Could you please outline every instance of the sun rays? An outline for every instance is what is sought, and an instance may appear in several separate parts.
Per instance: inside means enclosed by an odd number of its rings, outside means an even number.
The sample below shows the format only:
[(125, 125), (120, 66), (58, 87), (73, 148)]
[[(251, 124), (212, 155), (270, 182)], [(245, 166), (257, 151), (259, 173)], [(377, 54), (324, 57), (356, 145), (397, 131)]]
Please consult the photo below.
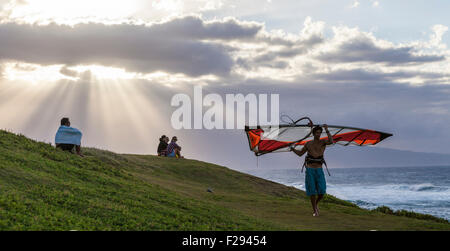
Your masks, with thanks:
[[(127, 72), (123, 69), (95, 65), (67, 67), (59, 65), (55, 66), (45, 66), (17, 63), (11, 63), (3, 67), (4, 74), (0, 94), (0, 123), (4, 129), (10, 129), (44, 141), (53, 143), (54, 134), (62, 117), (70, 117), (74, 126), (84, 131), (83, 145), (121, 152), (148, 153), (153, 150), (152, 145), (147, 142), (157, 139), (167, 126), (162, 123), (171, 114), (165, 114), (157, 108), (165, 103), (169, 97), (165, 97), (160, 94), (162, 90), (169, 88), (161, 83), (150, 84), (148, 79), (136, 73)], [(161, 72), (158, 79), (169, 74)], [(141, 147), (148, 144), (148, 148)]]

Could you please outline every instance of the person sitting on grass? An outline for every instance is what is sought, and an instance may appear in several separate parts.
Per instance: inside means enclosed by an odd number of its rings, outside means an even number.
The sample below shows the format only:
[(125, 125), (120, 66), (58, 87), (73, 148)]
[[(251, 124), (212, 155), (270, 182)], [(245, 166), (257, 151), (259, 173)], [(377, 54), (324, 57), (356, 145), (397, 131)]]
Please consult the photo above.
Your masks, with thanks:
[(177, 141), (177, 137), (175, 136), (173, 137), (172, 138), (171, 143), (168, 145), (167, 150), (167, 156), (169, 157), (184, 158), (181, 154), (181, 147), (176, 143)]
[(56, 148), (62, 149), (64, 151), (68, 151), (72, 153), (74, 148), (76, 149), (76, 154), (82, 157), (84, 157), (81, 153), (81, 142), (82, 134), (78, 129), (71, 127), (70, 128), (70, 123), (69, 118), (65, 118), (67, 117), (61, 119), (61, 124), (55, 136), (55, 142)]
[(163, 135), (162, 135), (159, 140), (160, 142), (157, 150), (158, 156), (167, 156), (167, 150), (169, 139), (167, 136)]

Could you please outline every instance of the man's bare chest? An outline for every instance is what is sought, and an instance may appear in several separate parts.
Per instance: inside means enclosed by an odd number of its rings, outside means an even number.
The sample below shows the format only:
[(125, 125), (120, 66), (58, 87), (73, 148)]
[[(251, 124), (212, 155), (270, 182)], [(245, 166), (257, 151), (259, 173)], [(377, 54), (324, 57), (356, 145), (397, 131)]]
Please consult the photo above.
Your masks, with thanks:
[(324, 153), (326, 145), (321, 142), (309, 142), (307, 146), (308, 153), (313, 156), (315, 157), (322, 156)]

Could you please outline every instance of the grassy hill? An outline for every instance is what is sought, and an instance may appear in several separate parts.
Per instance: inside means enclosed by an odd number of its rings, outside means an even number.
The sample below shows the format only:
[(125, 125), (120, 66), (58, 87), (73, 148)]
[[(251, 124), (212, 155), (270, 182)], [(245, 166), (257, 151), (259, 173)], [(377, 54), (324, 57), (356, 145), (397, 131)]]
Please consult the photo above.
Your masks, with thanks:
[(181, 159), (171, 159), (149, 155), (139, 155), (117, 154), (107, 151), (89, 148), (82, 150), (86, 157), (82, 158), (56, 149), (50, 145), (0, 130), (0, 230), (375, 230), (450, 230), (450, 225), (447, 221), (430, 216), (404, 212), (392, 212), (387, 208), (369, 211), (328, 195), (321, 205), (321, 216), (313, 218), (309, 200), (303, 191), (235, 171), (224, 167), (195, 160)]

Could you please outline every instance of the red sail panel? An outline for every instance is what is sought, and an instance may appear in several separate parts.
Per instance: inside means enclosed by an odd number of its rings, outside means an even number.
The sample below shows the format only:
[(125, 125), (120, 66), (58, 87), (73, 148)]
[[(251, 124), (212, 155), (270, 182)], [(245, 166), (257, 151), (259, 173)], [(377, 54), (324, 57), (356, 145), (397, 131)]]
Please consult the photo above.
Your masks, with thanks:
[[(359, 145), (373, 145), (381, 141), (382, 140), (382, 136), (383, 134), (379, 132), (371, 130), (355, 130), (355, 131), (344, 133), (334, 135), (333, 138), (334, 143), (339, 143), (337, 142), (346, 143), (351, 143)], [(312, 140), (311, 138), (310, 140), (306, 140), (296, 143), (296, 145), (303, 145)], [(327, 137), (322, 137), (321, 139), (325, 140), (329, 138)]]

